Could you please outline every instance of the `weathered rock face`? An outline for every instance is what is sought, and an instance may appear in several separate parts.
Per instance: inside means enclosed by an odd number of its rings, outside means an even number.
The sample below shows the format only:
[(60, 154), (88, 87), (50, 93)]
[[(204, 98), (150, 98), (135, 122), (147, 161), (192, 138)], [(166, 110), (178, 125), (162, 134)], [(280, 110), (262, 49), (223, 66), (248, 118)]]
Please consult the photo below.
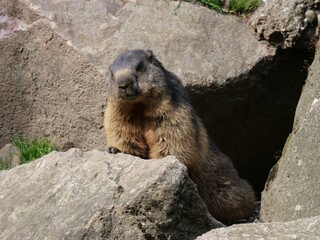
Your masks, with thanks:
[(264, 1), (263, 5), (250, 17), (249, 23), (254, 29), (256, 34), (260, 39), (264, 39), (266, 40), (275, 46), (285, 48), (290, 48), (294, 47), (303, 48), (307, 48), (317, 29), (317, 12), (313, 10), (319, 11), (320, 3), (319, 1), (309, 0), (270, 0)]
[(273, 223), (245, 224), (234, 225), (227, 228), (221, 228), (213, 230), (197, 238), (197, 240), (231, 240), (264, 239), (291, 240), (296, 239), (319, 239), (320, 233), (320, 216), (316, 217), (308, 218), (282, 223), (277, 222)]
[(2, 148), (0, 150), (0, 164), (2, 164), (8, 168), (12, 168), (20, 164), (20, 157), (19, 155), (20, 153), (18, 148), (11, 144), (7, 144)]
[(1, 105), (0, 122), (0, 146), (10, 141), (14, 129), (24, 132), (26, 137), (31, 138), (42, 136), (47, 136), (61, 148), (65, 145), (78, 146), (92, 146), (103, 148), (105, 141), (102, 126), (102, 119), (104, 107), (106, 100), (106, 82), (89, 60), (79, 54), (60, 37), (46, 24), (40, 22), (30, 26), (24, 31), (20, 31), (7, 38), (0, 39), (0, 73), (1, 77), (0, 84), (1, 91), (0, 98)]
[[(223, 83), (228, 79), (239, 75), (249, 70), (258, 62), (266, 57), (274, 55), (274, 50), (258, 42), (250, 33), (250, 28), (234, 16), (227, 16), (200, 6), (172, 1), (156, 0), (120, 1), (116, 0), (108, 1), (99, 0), (95, 1), (77, 1), (69, 0), (65, 1), (21, 0), (16, 3), (22, 3), (42, 19), (47, 19), (55, 27), (55, 31), (65, 39), (69, 40), (80, 52), (86, 54), (96, 65), (105, 70), (120, 51), (137, 48), (150, 49), (155, 50), (156, 55), (174, 72), (183, 78), (185, 85), (194, 84), (210, 86), (214, 83)], [(236, 35), (239, 41), (233, 41)]]
[(13, 169), (0, 172), (0, 239), (18, 239), (193, 239), (203, 233), (215, 227), (222, 226), (219, 222), (215, 221), (207, 211), (206, 207), (198, 195), (195, 186), (187, 176), (186, 168), (173, 157), (168, 157), (164, 159), (148, 161), (122, 154), (112, 155), (100, 151), (82, 152), (78, 149), (72, 149), (65, 153), (54, 152), (40, 159), (28, 164), (21, 165)]
[(320, 140), (320, 94), (320, 43), (318, 43), (318, 48), (315, 59), (312, 65), (297, 108), (294, 126), (291, 134), (288, 139), (281, 158), (277, 164), (271, 171), (262, 196), (261, 219), (264, 221), (288, 221), (306, 217), (320, 215), (320, 187), (319, 168), (320, 150), (319, 146)]

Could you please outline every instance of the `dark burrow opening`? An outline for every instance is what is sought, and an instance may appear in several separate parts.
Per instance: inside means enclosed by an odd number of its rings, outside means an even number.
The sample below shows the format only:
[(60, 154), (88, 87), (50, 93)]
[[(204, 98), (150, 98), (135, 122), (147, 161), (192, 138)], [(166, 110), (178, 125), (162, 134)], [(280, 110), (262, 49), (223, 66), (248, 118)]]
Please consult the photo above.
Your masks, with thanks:
[(214, 86), (209, 89), (199, 88), (188, 88), (192, 101), (192, 103), (207, 129), (212, 140), (217, 144), (219, 148), (231, 158), (241, 177), (247, 179), (254, 188), (254, 189), (259, 200), (270, 170), (281, 156), (281, 152), (287, 138), (291, 131), (294, 119), (295, 111), (299, 98), (308, 73), (308, 68), (314, 57), (314, 50), (309, 51), (296, 49), (284, 50), (277, 50), (276, 56), (272, 59), (265, 59), (261, 61), (248, 73), (233, 79), (229, 79), (223, 87)]

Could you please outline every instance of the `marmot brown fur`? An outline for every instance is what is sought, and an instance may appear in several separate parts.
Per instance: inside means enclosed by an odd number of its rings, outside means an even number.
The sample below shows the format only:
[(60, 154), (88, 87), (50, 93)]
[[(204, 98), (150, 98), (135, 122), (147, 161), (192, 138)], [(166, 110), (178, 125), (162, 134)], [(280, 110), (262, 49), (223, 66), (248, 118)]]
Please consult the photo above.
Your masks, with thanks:
[(255, 199), (254, 193), (251, 187), (247, 182), (239, 177), (231, 162), (209, 139), (206, 131), (191, 105), (185, 90), (177, 77), (163, 67), (150, 50), (132, 50), (120, 54), (109, 67), (110, 77), (110, 84), (109, 97), (105, 112), (104, 125), (107, 139), (108, 151), (112, 153), (122, 152), (146, 159), (162, 158), (169, 155), (174, 155), (187, 167), (190, 177), (196, 184), (200, 195), (208, 207), (209, 211), (215, 218), (225, 222), (232, 221), (248, 217), (254, 209)]

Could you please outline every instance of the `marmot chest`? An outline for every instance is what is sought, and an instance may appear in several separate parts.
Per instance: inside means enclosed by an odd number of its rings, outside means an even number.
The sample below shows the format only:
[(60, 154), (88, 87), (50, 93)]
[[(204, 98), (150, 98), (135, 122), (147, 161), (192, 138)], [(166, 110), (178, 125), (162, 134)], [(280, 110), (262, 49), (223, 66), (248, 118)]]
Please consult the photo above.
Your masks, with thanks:
[(136, 142), (136, 146), (138, 146), (142, 149), (147, 149), (147, 154), (144, 158), (148, 159), (158, 157), (158, 156), (154, 154), (155, 149), (159, 149), (159, 142), (160, 140), (158, 135), (157, 137), (157, 132), (160, 125), (161, 120), (148, 117), (147, 117), (142, 114), (136, 114), (132, 116), (132, 118), (127, 122), (128, 124), (128, 129), (132, 133), (128, 135), (134, 138), (130, 141)]

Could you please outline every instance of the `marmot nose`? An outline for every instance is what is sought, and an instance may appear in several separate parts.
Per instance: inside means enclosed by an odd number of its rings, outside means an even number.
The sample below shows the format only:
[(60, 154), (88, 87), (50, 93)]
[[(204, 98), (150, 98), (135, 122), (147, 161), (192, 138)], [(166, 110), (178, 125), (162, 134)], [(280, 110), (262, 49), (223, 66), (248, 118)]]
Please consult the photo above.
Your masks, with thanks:
[(118, 82), (118, 88), (124, 90), (125, 90), (131, 86), (133, 85), (133, 79), (129, 78), (122, 78), (124, 79), (119, 79)]

